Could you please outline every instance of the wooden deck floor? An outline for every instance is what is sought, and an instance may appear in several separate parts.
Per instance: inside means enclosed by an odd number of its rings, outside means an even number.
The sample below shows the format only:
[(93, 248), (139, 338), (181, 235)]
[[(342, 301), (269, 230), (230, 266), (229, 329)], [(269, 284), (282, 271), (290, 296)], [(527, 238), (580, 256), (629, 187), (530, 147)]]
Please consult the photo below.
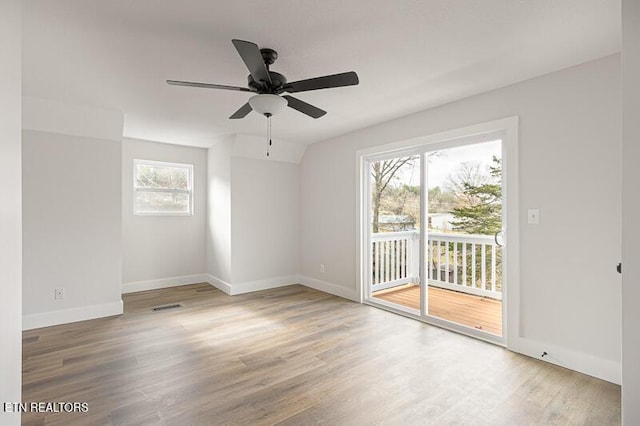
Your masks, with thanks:
[[(502, 336), (502, 305), (501, 301), (429, 286), (429, 314), (434, 316)], [(416, 285), (411, 284), (376, 292), (372, 296), (386, 301), (419, 310), (420, 306), (420, 288)]]

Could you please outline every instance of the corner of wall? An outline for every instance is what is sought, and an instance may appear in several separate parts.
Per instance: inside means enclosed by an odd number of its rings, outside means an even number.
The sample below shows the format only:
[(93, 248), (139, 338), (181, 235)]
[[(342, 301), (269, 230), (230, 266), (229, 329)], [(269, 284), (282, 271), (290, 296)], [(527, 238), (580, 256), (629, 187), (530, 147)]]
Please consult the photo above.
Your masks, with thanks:
[[(1, 372), (0, 389), (0, 403), (16, 403), (21, 401), (22, 359), (22, 347), (21, 324), (23, 291), (21, 266), (22, 262), (21, 165), (21, 47), (21, 2), (17, 0), (0, 1), (0, 55), (2, 62), (0, 69), (0, 109), (2, 116), (0, 120), (0, 143), (2, 147), (0, 157), (0, 191), (2, 195), (2, 206), (0, 210), (0, 284), (2, 288), (2, 301), (0, 305), (0, 355)], [(4, 425), (20, 425), (20, 413), (12, 413), (0, 410), (0, 423)]]
[(206, 248), (206, 272), (221, 282), (231, 281), (231, 153), (233, 146), (233, 139), (228, 138), (208, 148), (207, 161), (207, 210), (206, 231), (207, 235)]
[(207, 276), (206, 282), (228, 295), (232, 295), (232, 285), (223, 280), (211, 274), (207, 274), (206, 278)]
[(356, 289), (347, 288), (343, 286), (306, 276), (302, 275), (299, 275), (299, 283), (307, 287), (312, 288), (327, 293), (343, 298), (359, 303), (360, 303), (360, 298)]

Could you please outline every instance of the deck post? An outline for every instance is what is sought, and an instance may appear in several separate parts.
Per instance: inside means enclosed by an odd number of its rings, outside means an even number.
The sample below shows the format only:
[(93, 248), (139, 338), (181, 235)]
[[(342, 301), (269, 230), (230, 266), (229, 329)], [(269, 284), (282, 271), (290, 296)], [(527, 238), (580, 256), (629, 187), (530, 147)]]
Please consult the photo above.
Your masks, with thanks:
[(415, 283), (419, 283), (420, 258), (420, 249), (419, 245), (420, 241), (420, 234), (417, 232), (411, 234), (409, 245), (410, 243), (410, 254), (409, 265), (410, 270), (408, 276), (412, 278), (410, 282)]

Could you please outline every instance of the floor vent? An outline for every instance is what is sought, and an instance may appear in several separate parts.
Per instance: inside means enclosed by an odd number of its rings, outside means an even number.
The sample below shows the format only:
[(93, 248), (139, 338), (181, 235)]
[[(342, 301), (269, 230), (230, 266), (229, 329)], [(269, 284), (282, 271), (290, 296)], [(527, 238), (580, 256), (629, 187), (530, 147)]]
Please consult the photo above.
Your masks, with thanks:
[(160, 311), (165, 310), (179, 308), (183, 306), (180, 304), (168, 304), (170, 305), (165, 305), (153, 307), (152, 310), (153, 311)]

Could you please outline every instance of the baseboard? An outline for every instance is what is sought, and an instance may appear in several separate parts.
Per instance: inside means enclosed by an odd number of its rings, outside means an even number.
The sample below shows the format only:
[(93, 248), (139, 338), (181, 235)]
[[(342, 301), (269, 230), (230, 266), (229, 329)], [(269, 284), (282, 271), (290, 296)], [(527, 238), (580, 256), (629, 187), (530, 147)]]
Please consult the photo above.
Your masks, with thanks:
[(236, 295), (274, 288), (296, 284), (298, 283), (298, 276), (296, 275), (269, 278), (267, 279), (231, 284), (211, 275), (207, 275), (207, 281), (209, 284), (230, 295)]
[(214, 287), (229, 295), (231, 295), (231, 285), (223, 280), (220, 279), (210, 274), (206, 274), (206, 279), (205, 281)]
[(276, 277), (260, 280), (253, 281), (234, 284), (231, 285), (231, 294), (234, 295), (247, 293), (274, 288), (296, 284), (298, 283), (298, 275), (289, 275), (291, 276)]
[(229, 295), (235, 295), (247, 293), (295, 284), (301, 284), (307, 287), (311, 288), (354, 301), (361, 302), (355, 289), (347, 289), (342, 286), (308, 277), (299, 275), (286, 276), (233, 284), (227, 282), (209, 274), (206, 280), (209, 284)]
[(317, 290), (331, 294), (360, 303), (360, 298), (355, 289), (349, 289), (342, 286), (313, 278), (301, 275), (298, 278), (300, 284)]
[[(621, 363), (605, 359), (542, 342), (524, 338), (518, 338), (517, 346), (509, 349), (522, 354), (588, 375), (616, 384), (621, 384)], [(548, 353), (543, 357), (540, 355), (544, 352)]]
[(92, 319), (123, 314), (123, 302), (120, 300), (116, 302), (79, 307), (28, 315), (22, 316), (22, 329), (27, 330), (87, 320)]
[(197, 274), (195, 275), (190, 275), (175, 277), (151, 280), (123, 283), (122, 288), (122, 293), (124, 294), (142, 291), (158, 289), (199, 283), (207, 282), (207, 274)]

